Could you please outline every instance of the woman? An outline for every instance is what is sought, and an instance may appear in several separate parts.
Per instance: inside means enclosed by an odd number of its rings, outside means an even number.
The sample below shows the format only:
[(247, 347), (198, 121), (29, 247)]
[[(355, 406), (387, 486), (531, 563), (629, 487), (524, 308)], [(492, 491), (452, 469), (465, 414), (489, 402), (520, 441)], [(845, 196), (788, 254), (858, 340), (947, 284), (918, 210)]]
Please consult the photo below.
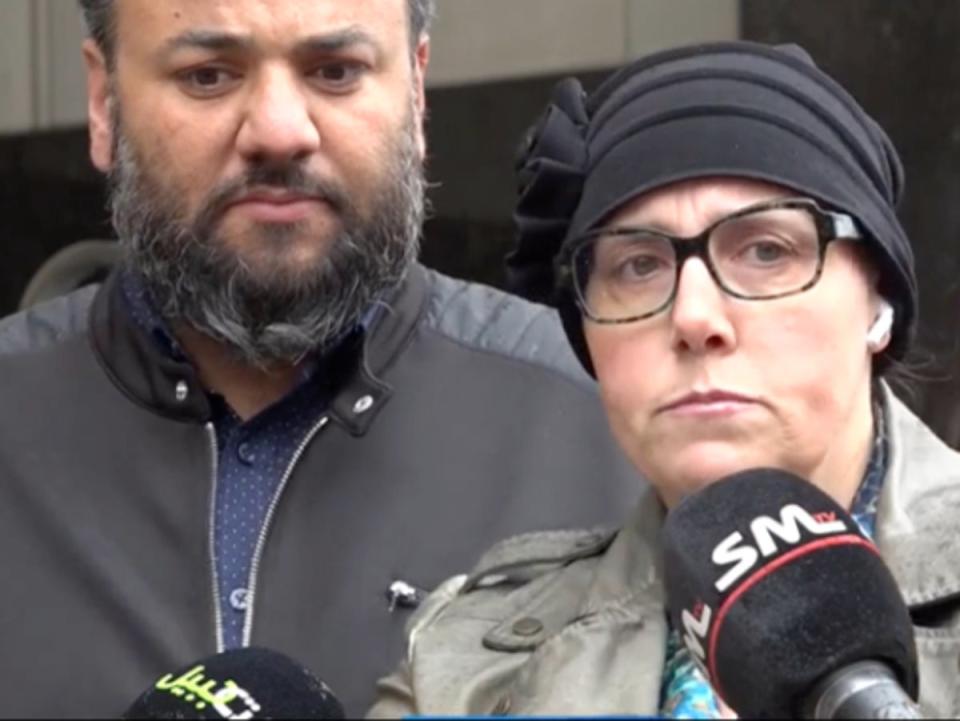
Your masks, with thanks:
[(892, 395), (882, 378), (908, 349), (915, 321), (917, 296), (910, 246), (893, 211), (903, 186), (899, 158), (883, 131), (798, 48), (729, 43), (677, 49), (645, 58), (614, 75), (588, 100), (574, 81), (562, 83), (530, 142), (520, 168), (523, 190), (517, 213), (520, 243), (510, 262), (519, 283), (530, 295), (552, 291), (572, 344), (587, 369), (597, 377), (613, 433), (651, 489), (619, 533), (547, 533), (509, 540), (489, 552), (469, 576), (452, 579), (434, 593), (411, 623), (407, 662), (385, 682), (373, 714), (630, 714), (705, 717), (730, 716), (678, 642), (668, 624), (656, 538), (665, 510), (717, 478), (751, 467), (780, 467), (810, 480), (852, 512), (890, 567), (915, 620), (923, 709), (939, 715), (960, 713), (960, 534), (953, 533), (960, 504), (960, 457), (945, 446)]

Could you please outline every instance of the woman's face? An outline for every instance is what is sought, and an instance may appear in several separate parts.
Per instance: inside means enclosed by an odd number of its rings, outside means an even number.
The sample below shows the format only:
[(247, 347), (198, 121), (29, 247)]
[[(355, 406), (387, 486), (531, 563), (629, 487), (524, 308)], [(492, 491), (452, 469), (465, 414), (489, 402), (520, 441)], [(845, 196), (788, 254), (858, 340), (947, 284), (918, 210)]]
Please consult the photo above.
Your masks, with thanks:
[[(702, 259), (693, 256), (682, 267), (674, 303), (653, 317), (620, 325), (607, 325), (585, 320), (586, 337), (613, 432), (633, 463), (653, 483), (668, 507), (707, 484), (733, 472), (754, 467), (780, 467), (809, 479), (848, 506), (861, 478), (869, 451), (872, 428), (870, 405), (871, 354), (865, 337), (877, 314), (879, 304), (868, 269), (851, 241), (829, 243), (822, 275), (817, 285), (802, 293), (774, 300), (742, 300), (726, 294), (717, 286)], [(653, 228), (676, 236), (695, 236), (719, 218), (763, 201), (797, 195), (777, 186), (739, 179), (712, 178), (669, 185), (640, 197), (621, 208), (604, 224), (608, 227), (627, 226)]]

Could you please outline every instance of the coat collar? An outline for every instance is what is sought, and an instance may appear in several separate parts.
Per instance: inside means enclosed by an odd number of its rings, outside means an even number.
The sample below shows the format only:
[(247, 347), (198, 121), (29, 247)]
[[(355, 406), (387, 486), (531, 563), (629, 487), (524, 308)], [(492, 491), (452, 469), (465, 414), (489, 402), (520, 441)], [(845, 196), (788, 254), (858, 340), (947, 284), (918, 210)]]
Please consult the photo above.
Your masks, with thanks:
[[(123, 292), (120, 272), (115, 272), (100, 289), (91, 308), (90, 337), (96, 356), (110, 379), (133, 401), (153, 412), (181, 422), (207, 422), (211, 417), (210, 404), (194, 368), (190, 363), (164, 353), (153, 338), (131, 317)], [(344, 359), (345, 376), (330, 407), (331, 416), (353, 435), (364, 435), (393, 392), (382, 376), (406, 343), (422, 314), (427, 298), (426, 271), (421, 265), (413, 265), (368, 331), (356, 342), (338, 351), (350, 356)]]
[(960, 454), (949, 448), (884, 385), (883, 396), (887, 411), (890, 454), (887, 473), (879, 501), (876, 543), (900, 587), (908, 606), (916, 608), (937, 603), (960, 595), (960, 568), (957, 563), (960, 553), (960, 534), (957, 529), (960, 516)]
[(652, 486), (647, 485), (644, 489), (638, 504), (597, 565), (590, 588), (581, 607), (580, 613), (584, 615), (595, 612), (612, 602), (639, 601), (643, 606), (663, 608), (665, 603), (662, 568), (662, 557), (659, 537), (666, 513)]

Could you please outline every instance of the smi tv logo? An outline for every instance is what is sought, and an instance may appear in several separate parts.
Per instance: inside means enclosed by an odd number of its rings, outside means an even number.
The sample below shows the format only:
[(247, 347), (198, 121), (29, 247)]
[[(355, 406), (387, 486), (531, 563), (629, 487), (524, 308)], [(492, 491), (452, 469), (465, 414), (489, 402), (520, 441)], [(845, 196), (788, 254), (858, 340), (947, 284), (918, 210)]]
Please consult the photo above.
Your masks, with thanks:
[[(789, 503), (780, 510), (779, 518), (760, 516), (749, 523), (750, 541), (739, 531), (733, 532), (716, 545), (711, 556), (712, 563), (722, 569), (729, 566), (713, 585), (716, 591), (722, 595), (752, 570), (762, 558), (769, 558), (780, 550), (777, 539), (785, 546), (794, 546), (800, 543), (803, 536), (801, 527), (814, 536), (826, 536), (850, 531), (847, 524), (832, 512), (809, 513), (798, 505)], [(710, 606), (701, 601), (696, 603), (692, 610), (684, 609), (681, 614), (683, 641), (703, 670), (707, 655), (703, 645), (709, 634), (715, 616)]]
[(683, 628), (683, 642), (692, 655), (694, 660), (703, 672), (709, 677), (709, 671), (706, 667), (706, 653), (703, 644), (708, 635), (713, 615), (711, 608), (703, 602), (698, 602), (692, 611), (684, 609), (681, 614), (681, 621)]
[(801, 539), (801, 526), (814, 536), (823, 536), (850, 531), (844, 521), (837, 518), (835, 512), (823, 512), (812, 515), (798, 505), (790, 504), (782, 507), (779, 520), (768, 516), (759, 516), (750, 523), (750, 531), (754, 543), (750, 545), (739, 531), (733, 532), (714, 547), (711, 559), (714, 565), (721, 567), (733, 564), (714, 584), (718, 593), (724, 593), (754, 567), (761, 558), (767, 558), (778, 552), (775, 536), (788, 545), (797, 545)]

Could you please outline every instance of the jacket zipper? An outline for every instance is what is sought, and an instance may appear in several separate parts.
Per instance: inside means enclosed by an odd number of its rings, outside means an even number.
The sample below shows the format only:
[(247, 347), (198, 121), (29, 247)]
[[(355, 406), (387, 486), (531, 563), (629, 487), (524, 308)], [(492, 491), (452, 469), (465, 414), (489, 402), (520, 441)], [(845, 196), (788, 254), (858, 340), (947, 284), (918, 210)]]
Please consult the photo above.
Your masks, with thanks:
[(205, 427), (207, 432), (211, 451), (212, 486), (209, 514), (209, 547), (208, 551), (212, 575), (216, 647), (217, 653), (222, 653), (224, 649), (222, 616), (221, 612), (220, 595), (215, 548), (216, 499), (218, 486), (218, 444), (215, 426), (212, 422), (208, 422)]
[(298, 447), (275, 492), (261, 528), (251, 565), (251, 569), (247, 587), (247, 605), (242, 644), (245, 648), (250, 645), (252, 635), (258, 573), (261, 558), (271, 523), (280, 499), (293, 472), (307, 448), (316, 436), (329, 423), (329, 417), (324, 416), (313, 427)]

